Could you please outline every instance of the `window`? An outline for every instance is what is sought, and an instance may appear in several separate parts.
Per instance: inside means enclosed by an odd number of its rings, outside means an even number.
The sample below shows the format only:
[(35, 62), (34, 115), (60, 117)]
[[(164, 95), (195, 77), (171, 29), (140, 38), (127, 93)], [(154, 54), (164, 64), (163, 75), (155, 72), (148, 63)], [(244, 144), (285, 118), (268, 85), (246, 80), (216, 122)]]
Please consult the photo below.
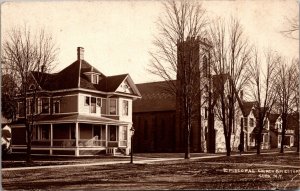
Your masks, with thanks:
[(107, 114), (107, 99), (103, 98), (102, 99), (101, 112), (101, 114)]
[(269, 138), (268, 134), (264, 134), (264, 142), (268, 143), (269, 142)]
[(69, 127), (70, 129), (71, 139), (76, 139), (75, 126), (74, 125), (70, 125)]
[(18, 102), (18, 112), (19, 116), (24, 116), (24, 106), (23, 102)]
[(42, 105), (42, 109), (41, 113), (49, 113), (49, 106), (50, 102), (49, 104), (49, 98), (43, 98), (41, 99)]
[(49, 140), (50, 135), (49, 131), (50, 133), (49, 128), (49, 126), (47, 125), (42, 125), (40, 126), (39, 127), (39, 139), (42, 140)]
[(101, 126), (99, 125), (94, 125), (93, 128), (93, 137), (97, 137), (95, 138), (99, 140), (101, 137)]
[(94, 84), (98, 84), (99, 80), (99, 75), (97, 74), (92, 74), (91, 77), (91, 82)]
[(60, 101), (58, 100), (54, 100), (53, 105), (53, 113), (60, 113)]
[(85, 106), (90, 105), (90, 97), (89, 96), (85, 96), (85, 105), (84, 103)]
[(109, 113), (111, 115), (117, 115), (117, 100), (115, 99), (110, 99), (110, 100), (109, 104), (110, 102)]
[(32, 106), (32, 99), (26, 99), (26, 114), (31, 114), (33, 109)]
[(244, 120), (244, 127), (247, 127), (248, 125), (248, 118), (245, 117)]
[(96, 113), (96, 98), (95, 97), (91, 97), (91, 113)]
[(124, 116), (128, 116), (128, 103), (130, 103), (126, 100), (123, 100), (123, 105), (122, 103), (123, 109), (122, 107), (123, 111), (122, 113)]
[(278, 144), (281, 144), (282, 138), (282, 136), (280, 135), (278, 135)]
[(116, 141), (117, 139), (117, 130), (116, 126), (109, 126), (109, 130), (110, 134), (109, 138), (111, 138), (108, 140), (112, 141)]
[(250, 127), (253, 127), (254, 125), (254, 118), (250, 118), (249, 124), (250, 122), (249, 126), (250, 124)]
[(102, 103), (101, 102), (101, 98), (97, 98), (97, 106), (101, 107)]
[(105, 125), (94, 125), (93, 128), (93, 134), (94, 138), (96, 135), (98, 138), (98, 140), (106, 140), (106, 130)]
[(204, 119), (207, 119), (208, 115), (208, 108), (206, 106), (205, 109)]

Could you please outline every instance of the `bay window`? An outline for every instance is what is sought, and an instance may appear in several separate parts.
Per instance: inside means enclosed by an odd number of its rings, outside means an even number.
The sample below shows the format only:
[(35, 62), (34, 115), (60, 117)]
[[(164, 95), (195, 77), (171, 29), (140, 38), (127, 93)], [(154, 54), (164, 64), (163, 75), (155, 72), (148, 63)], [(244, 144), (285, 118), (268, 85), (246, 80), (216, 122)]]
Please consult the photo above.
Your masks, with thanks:
[(91, 97), (91, 113), (96, 113), (96, 98), (95, 97)]
[(109, 114), (112, 115), (117, 115), (117, 100), (115, 99), (110, 99), (109, 104)]
[(50, 106), (49, 108), (50, 101), (49, 103), (49, 98), (41, 98), (41, 100), (42, 108), (41, 113), (47, 114), (45, 113), (50, 113), (49, 110)]
[(128, 103), (130, 103), (126, 100), (123, 100), (122, 109), (122, 113), (124, 116), (128, 116)]

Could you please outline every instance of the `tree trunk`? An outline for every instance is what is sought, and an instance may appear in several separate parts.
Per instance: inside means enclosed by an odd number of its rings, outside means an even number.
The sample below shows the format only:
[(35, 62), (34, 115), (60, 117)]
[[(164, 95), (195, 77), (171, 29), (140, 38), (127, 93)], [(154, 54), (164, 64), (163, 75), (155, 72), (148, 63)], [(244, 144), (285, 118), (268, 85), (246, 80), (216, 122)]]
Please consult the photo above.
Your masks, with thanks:
[(26, 161), (28, 164), (32, 163), (31, 152), (31, 134), (32, 130), (31, 132), (31, 127), (29, 123), (26, 123), (27, 137), (27, 150), (26, 157)]
[(259, 133), (257, 135), (257, 146), (256, 144), (257, 148), (257, 154), (258, 156), (261, 152), (261, 132), (259, 129)]
[(190, 159), (190, 132), (189, 127), (190, 129), (189, 124), (186, 129), (186, 142), (185, 155), (185, 159)]
[(284, 153), (284, 146), (285, 134), (287, 122), (287, 116), (286, 114), (282, 114), (282, 129), (281, 142), (280, 153)]
[(225, 137), (226, 147), (226, 156), (231, 156), (231, 148), (230, 143), (231, 135)]

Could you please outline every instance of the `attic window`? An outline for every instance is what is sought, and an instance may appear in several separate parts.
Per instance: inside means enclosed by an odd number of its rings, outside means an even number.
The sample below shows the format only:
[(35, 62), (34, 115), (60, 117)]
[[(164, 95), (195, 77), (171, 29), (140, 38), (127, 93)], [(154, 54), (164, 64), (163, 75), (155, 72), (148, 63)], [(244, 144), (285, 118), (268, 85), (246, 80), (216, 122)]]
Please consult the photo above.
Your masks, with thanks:
[(94, 84), (98, 84), (99, 80), (99, 75), (97, 74), (92, 74), (91, 77), (91, 82)]
[(29, 87), (29, 90), (34, 90), (35, 89), (35, 85), (33, 84), (32, 83)]

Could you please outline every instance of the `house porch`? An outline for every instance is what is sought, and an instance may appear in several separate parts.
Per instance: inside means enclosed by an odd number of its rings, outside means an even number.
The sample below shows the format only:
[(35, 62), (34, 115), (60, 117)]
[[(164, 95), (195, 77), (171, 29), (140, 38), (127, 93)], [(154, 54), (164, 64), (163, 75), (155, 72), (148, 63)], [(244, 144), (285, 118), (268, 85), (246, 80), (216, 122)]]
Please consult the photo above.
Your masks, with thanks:
[[(84, 122), (60, 122), (44, 123), (40, 122), (32, 127), (32, 154), (61, 155), (73, 155), (78, 156), (85, 155), (114, 154), (118, 150), (125, 154), (129, 154), (130, 150), (130, 139), (128, 139), (130, 131), (131, 124), (125, 123), (114, 123), (88, 122), (82, 121)], [(21, 142), (15, 141), (12, 146), (12, 152), (26, 152), (26, 140)], [(19, 126), (17, 131), (12, 131), (16, 133), (21, 132)], [(25, 128), (23, 128), (23, 138), (24, 136)]]

